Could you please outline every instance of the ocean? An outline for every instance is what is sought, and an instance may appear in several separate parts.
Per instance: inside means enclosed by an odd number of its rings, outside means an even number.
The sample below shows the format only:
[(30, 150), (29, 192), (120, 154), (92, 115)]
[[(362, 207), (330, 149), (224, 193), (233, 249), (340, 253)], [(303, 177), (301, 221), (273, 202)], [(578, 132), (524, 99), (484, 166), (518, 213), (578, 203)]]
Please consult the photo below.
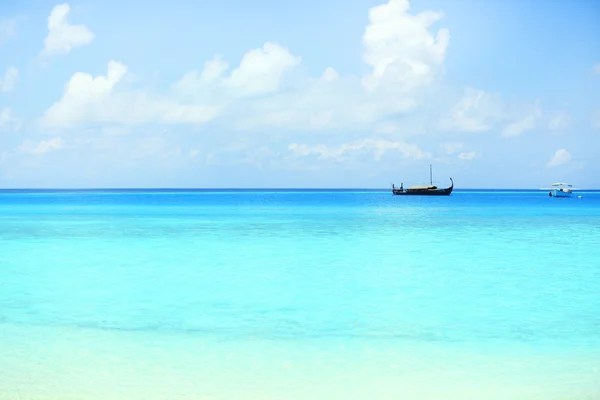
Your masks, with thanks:
[(458, 190), (444, 197), (392, 196), (390, 190), (153, 190), (0, 190), (0, 399), (55, 400), (160, 400), (193, 399), (245, 400), (538, 399), (600, 399), (600, 192), (584, 191), (571, 198), (553, 198), (538, 190)]

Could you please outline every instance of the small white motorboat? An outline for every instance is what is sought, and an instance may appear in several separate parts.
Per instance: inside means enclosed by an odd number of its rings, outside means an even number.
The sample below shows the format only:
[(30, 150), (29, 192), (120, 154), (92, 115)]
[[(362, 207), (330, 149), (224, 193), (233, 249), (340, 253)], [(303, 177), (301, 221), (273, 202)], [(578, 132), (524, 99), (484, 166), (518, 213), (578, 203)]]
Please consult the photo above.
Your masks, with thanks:
[(549, 197), (571, 197), (576, 189), (572, 187), (572, 185), (567, 183), (561, 182), (555, 182), (557, 183), (552, 183), (551, 188), (542, 188), (542, 190), (549, 190)]

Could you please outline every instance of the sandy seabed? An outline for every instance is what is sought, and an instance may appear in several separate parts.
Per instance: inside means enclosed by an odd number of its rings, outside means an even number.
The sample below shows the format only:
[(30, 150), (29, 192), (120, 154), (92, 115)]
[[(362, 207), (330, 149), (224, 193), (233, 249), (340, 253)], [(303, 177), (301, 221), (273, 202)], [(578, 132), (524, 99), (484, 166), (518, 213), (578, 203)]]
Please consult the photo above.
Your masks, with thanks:
[(64, 328), (1, 324), (0, 329), (0, 400), (174, 400), (183, 399), (206, 400), (310, 400), (417, 399), (421, 400), (554, 399), (600, 400), (600, 349), (585, 347), (552, 350), (524, 345), (504, 345), (485, 348), (465, 344), (447, 345), (371, 339), (283, 340), (248, 339), (220, 340), (205, 336), (176, 333), (131, 332), (77, 328)]

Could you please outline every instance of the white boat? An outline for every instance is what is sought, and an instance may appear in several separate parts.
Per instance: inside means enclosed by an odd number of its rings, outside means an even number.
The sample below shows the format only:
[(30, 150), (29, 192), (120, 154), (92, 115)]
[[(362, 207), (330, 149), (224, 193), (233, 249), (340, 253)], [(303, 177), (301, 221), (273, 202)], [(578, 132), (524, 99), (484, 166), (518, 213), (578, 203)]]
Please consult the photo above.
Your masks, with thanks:
[(547, 188), (545, 189), (547, 190), (549, 189), (549, 196), (554, 197), (571, 197), (573, 194), (574, 189), (571, 184), (566, 183), (562, 182), (555, 182), (557, 183), (552, 183), (551, 188)]

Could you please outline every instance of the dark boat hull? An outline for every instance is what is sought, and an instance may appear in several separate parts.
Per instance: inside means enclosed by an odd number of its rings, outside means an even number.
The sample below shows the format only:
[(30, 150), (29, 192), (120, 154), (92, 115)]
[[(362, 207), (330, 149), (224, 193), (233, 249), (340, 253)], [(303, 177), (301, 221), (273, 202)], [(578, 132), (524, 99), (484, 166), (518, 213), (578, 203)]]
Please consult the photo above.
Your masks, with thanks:
[(452, 182), (450, 187), (442, 189), (427, 189), (407, 190), (392, 188), (393, 195), (421, 196), (446, 196), (451, 194), (453, 190), (453, 181), (450, 177), (451, 182)]
[(397, 190), (393, 190), (393, 194), (395, 195), (420, 196), (446, 196), (451, 194), (452, 190), (451, 188), (448, 188), (444, 189), (433, 190), (417, 191), (412, 191), (410, 192)]

